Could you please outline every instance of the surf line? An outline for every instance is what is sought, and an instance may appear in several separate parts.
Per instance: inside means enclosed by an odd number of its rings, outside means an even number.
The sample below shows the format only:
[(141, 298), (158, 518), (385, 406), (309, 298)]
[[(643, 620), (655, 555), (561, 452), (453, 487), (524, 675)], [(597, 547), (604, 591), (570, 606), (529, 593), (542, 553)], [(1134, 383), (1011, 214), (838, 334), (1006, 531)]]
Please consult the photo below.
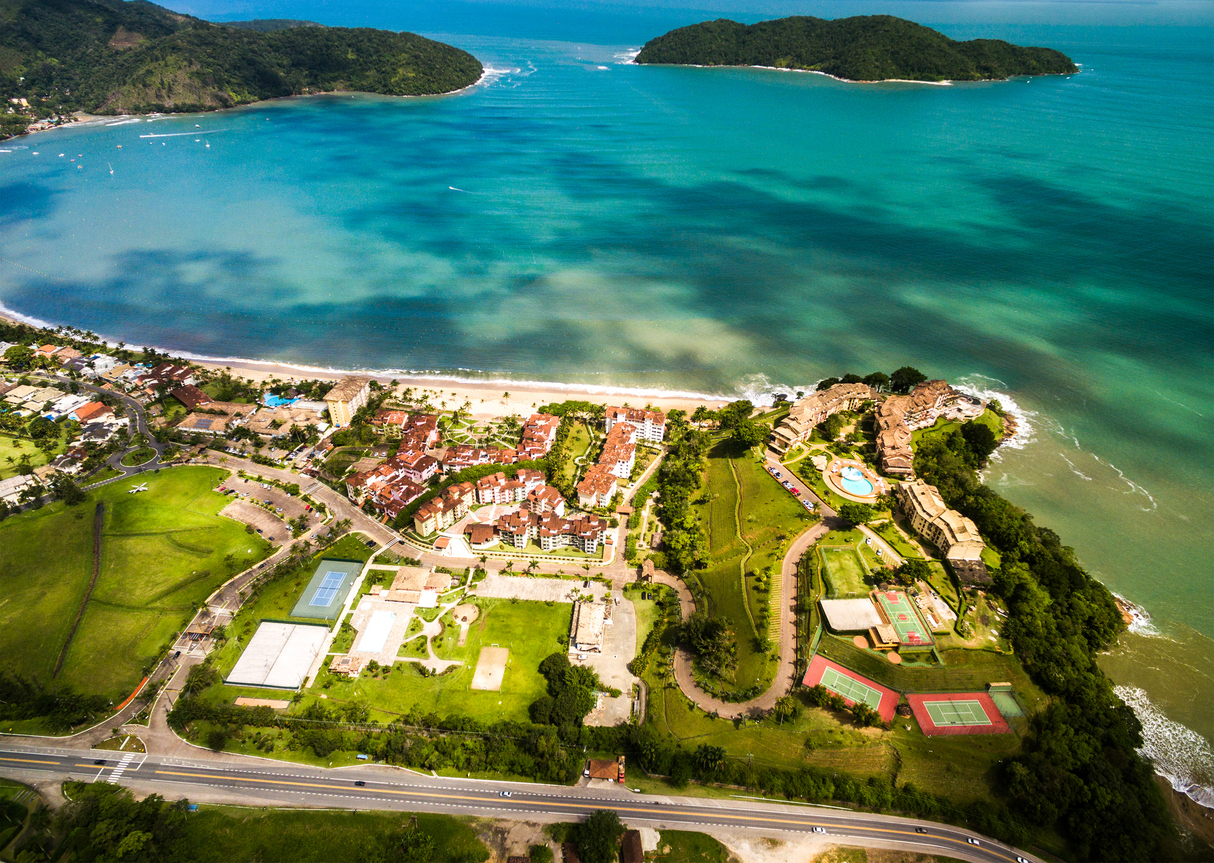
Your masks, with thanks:
[(174, 137), (196, 135), (203, 135), (216, 134), (230, 130), (219, 130), (200, 131), (180, 133), (148, 134), (138, 136), (143, 139), (154, 138), (159, 138)]

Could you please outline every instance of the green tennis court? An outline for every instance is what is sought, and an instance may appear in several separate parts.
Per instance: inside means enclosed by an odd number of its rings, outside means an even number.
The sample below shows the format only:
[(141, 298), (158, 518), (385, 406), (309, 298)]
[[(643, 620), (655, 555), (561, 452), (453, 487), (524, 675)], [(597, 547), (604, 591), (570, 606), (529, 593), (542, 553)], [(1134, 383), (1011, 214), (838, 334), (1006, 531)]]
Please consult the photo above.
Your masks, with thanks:
[(822, 685), (832, 692), (852, 702), (863, 703), (873, 709), (879, 709), (882, 697), (881, 692), (841, 673), (834, 669), (829, 667), (824, 670), (821, 681)]
[(936, 727), (992, 725), (991, 721), (978, 701), (928, 701), (923, 704)]
[(933, 643), (933, 639), (927, 628), (922, 622), (906, 594), (900, 591), (883, 591), (877, 593), (877, 598), (898, 635), (899, 642), (904, 645), (929, 645)]

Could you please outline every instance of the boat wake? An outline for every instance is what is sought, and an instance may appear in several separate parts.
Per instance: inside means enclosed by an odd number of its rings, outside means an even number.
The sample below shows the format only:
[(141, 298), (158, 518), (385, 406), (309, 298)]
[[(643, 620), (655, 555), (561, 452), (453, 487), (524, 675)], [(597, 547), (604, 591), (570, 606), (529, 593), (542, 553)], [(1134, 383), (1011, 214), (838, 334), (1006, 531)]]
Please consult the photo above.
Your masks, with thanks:
[(1175, 790), (1184, 794), (1204, 807), (1214, 808), (1214, 749), (1200, 734), (1168, 718), (1149, 698), (1145, 691), (1137, 687), (1115, 686), (1113, 691), (1132, 709), (1142, 725), (1144, 743), (1139, 752), (1152, 761), (1157, 774), (1167, 779)]

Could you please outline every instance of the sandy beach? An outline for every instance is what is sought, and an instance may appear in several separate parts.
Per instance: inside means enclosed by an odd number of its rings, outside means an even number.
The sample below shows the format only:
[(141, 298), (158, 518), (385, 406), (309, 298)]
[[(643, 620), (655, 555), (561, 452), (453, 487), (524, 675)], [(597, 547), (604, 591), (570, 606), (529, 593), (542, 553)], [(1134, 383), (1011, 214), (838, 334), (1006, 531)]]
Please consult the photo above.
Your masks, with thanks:
[[(592, 387), (528, 381), (469, 381), (452, 378), (381, 374), (371, 372), (303, 367), (269, 361), (200, 359), (186, 356), (195, 365), (218, 372), (227, 371), (235, 376), (261, 383), (270, 381), (333, 380), (356, 374), (372, 377), (384, 384), (396, 379), (400, 389), (410, 388), (427, 392), (434, 407), (453, 409), (468, 403), (470, 413), (476, 417), (492, 417), (512, 414), (527, 415), (540, 405), (574, 399), (598, 404), (648, 406), (667, 412), (673, 409), (681, 409), (691, 413), (701, 404), (713, 410), (725, 405), (728, 401), (685, 393), (675, 393), (607, 387)], [(40, 323), (0, 309), (0, 319), (15, 324), (47, 326)], [(170, 348), (160, 348), (174, 356), (181, 355)]]
[(311, 380), (336, 380), (348, 374), (366, 375), (386, 384), (393, 380), (398, 382), (398, 389), (411, 388), (429, 393), (434, 407), (452, 409), (468, 404), (473, 417), (492, 417), (515, 413), (525, 417), (540, 405), (573, 399), (608, 405), (650, 406), (666, 412), (678, 408), (691, 413), (701, 404), (713, 410), (725, 405), (727, 401), (683, 394), (666, 394), (607, 387), (580, 387), (573, 385), (511, 381), (463, 381), (455, 379), (309, 369), (278, 363), (242, 360), (209, 361), (194, 359), (196, 365), (217, 371), (227, 371), (236, 376), (259, 382)]

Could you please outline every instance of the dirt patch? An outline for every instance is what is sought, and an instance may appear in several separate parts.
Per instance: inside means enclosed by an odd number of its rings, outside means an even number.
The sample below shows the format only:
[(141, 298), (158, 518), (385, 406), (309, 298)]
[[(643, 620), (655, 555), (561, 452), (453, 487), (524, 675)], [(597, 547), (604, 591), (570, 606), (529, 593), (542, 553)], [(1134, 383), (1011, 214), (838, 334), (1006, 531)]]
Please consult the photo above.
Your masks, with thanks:
[(500, 691), (504, 678), (504, 674), (509, 653), (508, 648), (492, 647), (483, 647), (480, 652), (473, 680), (470, 686), (472, 690)]
[(554, 850), (555, 860), (560, 860), (560, 850), (544, 832), (542, 824), (528, 821), (486, 820), (479, 823), (478, 837), (490, 851), (490, 863), (507, 860), (511, 856), (527, 857), (529, 849), (532, 845), (544, 845)]

